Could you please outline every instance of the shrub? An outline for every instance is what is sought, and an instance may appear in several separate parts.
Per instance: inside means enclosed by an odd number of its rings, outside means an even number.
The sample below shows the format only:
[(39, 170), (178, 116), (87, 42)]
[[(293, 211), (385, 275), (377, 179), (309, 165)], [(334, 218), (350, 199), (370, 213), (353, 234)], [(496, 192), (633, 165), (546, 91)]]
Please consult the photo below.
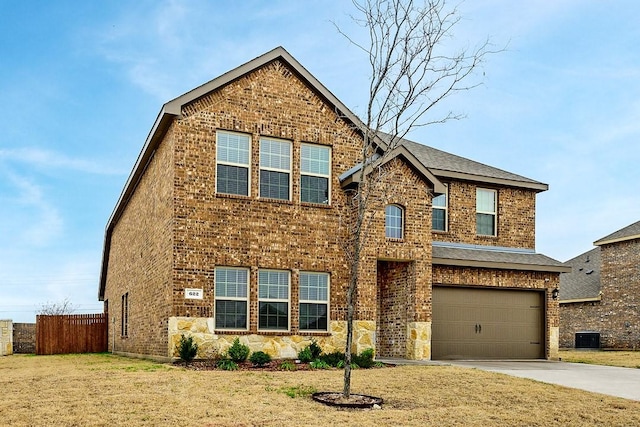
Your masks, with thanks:
[(338, 367), (338, 366), (342, 361), (342, 368), (344, 365), (344, 357), (345, 357), (344, 353), (343, 353), (339, 351), (334, 351), (334, 352), (327, 354), (323, 354), (319, 356), (319, 359), (323, 361), (329, 365), (333, 367)]
[(194, 342), (193, 337), (191, 336), (187, 337), (183, 334), (180, 339), (176, 346), (180, 358), (186, 365), (194, 359), (197, 354), (198, 348), (198, 344)]
[(374, 357), (374, 350), (370, 348), (363, 351), (358, 355), (352, 355), (352, 363), (358, 365), (358, 367), (366, 369), (373, 367), (374, 363), (373, 359)]
[(310, 346), (308, 346), (298, 352), (298, 359), (303, 363), (308, 363), (310, 362), (314, 359), (311, 351), (309, 347)]
[(312, 342), (308, 347), (311, 353), (312, 357), (313, 360), (318, 359), (322, 352), (321, 348), (315, 340), (312, 340)]
[(219, 369), (230, 371), (238, 370), (238, 368), (239, 368), (237, 363), (230, 359), (219, 359), (216, 365)]
[(260, 351), (259, 351), (252, 353), (249, 359), (254, 366), (262, 366), (270, 362), (271, 360), (271, 356), (267, 353)]
[(285, 371), (293, 371), (297, 370), (295, 363), (289, 360), (285, 360), (283, 361), (282, 361), (278, 368), (279, 369)]
[(241, 363), (247, 360), (249, 355), (250, 351), (249, 347), (240, 343), (239, 338), (236, 338), (233, 343), (231, 347), (229, 348), (227, 353), (229, 358), (233, 361), (237, 363)]
[(322, 360), (318, 359), (313, 361), (310, 363), (310, 368), (313, 369), (329, 369), (332, 367), (331, 366)]

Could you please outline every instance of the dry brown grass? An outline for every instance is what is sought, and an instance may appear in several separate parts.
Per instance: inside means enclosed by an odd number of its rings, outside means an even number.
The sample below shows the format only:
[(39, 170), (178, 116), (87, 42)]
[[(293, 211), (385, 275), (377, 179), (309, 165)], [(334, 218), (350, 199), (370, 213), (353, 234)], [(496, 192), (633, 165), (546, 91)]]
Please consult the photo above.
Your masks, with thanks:
[(353, 371), (353, 392), (381, 396), (386, 400), (381, 410), (365, 411), (341, 411), (314, 403), (306, 394), (313, 390), (341, 390), (342, 371), (257, 372), (247, 371), (196, 371), (144, 361), (106, 355), (30, 356), (14, 355), (0, 358), (0, 424), (15, 426), (248, 426), (324, 426), (341, 424), (363, 426), (410, 425), (429, 426), (620, 426), (640, 425), (640, 402), (605, 396), (482, 371), (448, 366), (415, 366)]
[(563, 361), (567, 362), (614, 366), (632, 368), (640, 368), (640, 351), (595, 351), (573, 350), (560, 350), (560, 356)]

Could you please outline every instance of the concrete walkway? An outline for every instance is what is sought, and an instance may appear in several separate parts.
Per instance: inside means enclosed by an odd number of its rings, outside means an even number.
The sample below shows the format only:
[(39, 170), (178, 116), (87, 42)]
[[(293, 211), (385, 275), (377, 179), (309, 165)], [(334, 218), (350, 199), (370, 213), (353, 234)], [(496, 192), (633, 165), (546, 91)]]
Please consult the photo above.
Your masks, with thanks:
[(471, 368), (500, 373), (583, 390), (640, 401), (640, 369), (624, 368), (605, 366), (538, 360), (532, 361), (428, 361), (424, 362), (406, 361), (399, 359), (385, 359), (381, 361), (396, 364), (450, 365)]

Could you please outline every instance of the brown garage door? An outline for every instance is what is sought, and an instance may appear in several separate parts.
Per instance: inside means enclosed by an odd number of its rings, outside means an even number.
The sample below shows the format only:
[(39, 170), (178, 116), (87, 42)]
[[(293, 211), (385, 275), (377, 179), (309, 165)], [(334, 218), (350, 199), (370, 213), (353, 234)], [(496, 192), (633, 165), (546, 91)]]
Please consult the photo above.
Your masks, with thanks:
[(544, 309), (542, 292), (528, 291), (442, 287), (433, 287), (432, 359), (532, 359), (544, 357)]

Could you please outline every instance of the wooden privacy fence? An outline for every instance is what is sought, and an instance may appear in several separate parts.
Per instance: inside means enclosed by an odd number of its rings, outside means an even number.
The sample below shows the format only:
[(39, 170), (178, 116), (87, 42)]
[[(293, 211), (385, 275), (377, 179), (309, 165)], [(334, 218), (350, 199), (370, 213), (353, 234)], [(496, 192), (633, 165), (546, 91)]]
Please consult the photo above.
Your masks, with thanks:
[(36, 355), (43, 355), (77, 353), (94, 353), (107, 351), (108, 345), (108, 331), (107, 316), (104, 312), (97, 314), (65, 315), (37, 315), (36, 320)]

